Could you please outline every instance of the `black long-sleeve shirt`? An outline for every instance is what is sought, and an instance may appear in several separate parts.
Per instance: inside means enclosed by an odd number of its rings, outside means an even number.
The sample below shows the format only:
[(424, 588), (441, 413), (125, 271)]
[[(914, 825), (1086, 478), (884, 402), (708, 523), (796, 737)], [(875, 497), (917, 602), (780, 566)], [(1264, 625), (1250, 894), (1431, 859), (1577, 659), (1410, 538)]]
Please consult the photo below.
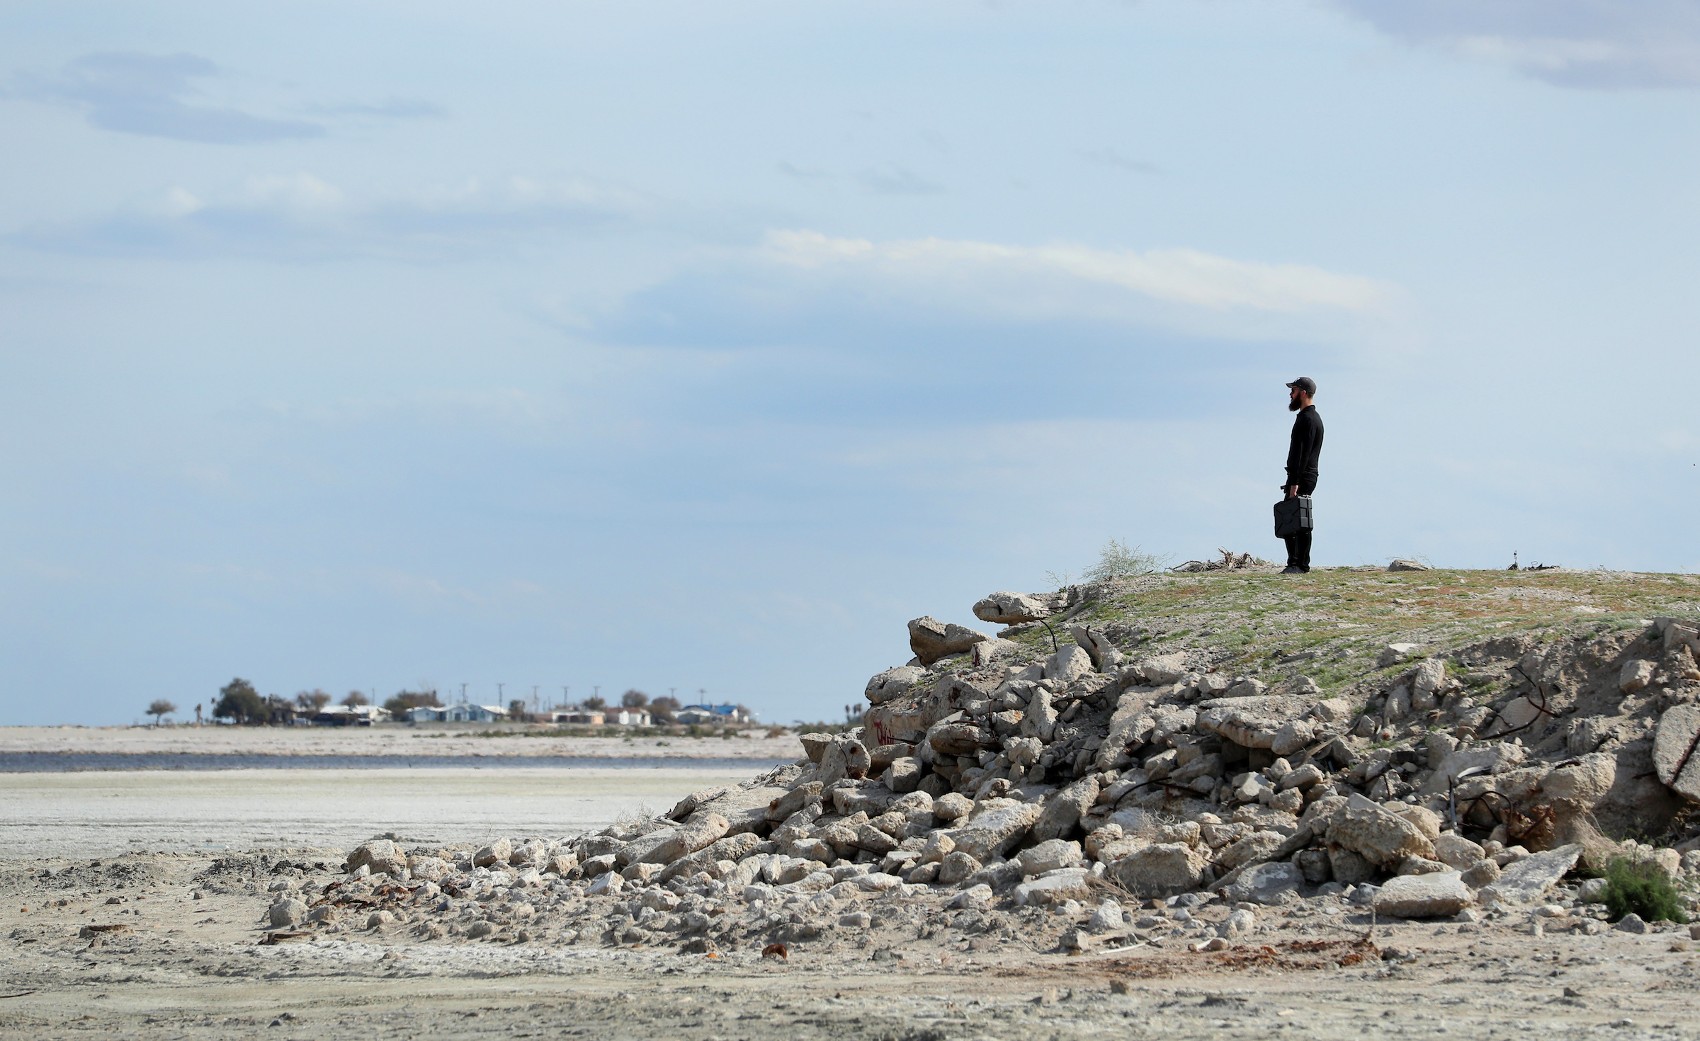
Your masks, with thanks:
[(1324, 435), (1323, 423), (1313, 404), (1305, 407), (1298, 412), (1292, 429), (1289, 453), (1286, 464), (1287, 485), (1299, 483), (1304, 478), (1316, 478), (1318, 474), (1318, 462)]

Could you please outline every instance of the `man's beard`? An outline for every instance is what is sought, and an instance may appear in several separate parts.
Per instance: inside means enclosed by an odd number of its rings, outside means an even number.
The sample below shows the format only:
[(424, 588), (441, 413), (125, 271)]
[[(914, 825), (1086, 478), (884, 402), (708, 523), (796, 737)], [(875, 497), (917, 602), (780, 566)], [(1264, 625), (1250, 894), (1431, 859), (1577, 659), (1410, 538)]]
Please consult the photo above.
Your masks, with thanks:
[(1300, 400), (1294, 399), (1289, 402), (1288, 408), (1290, 412), (1295, 412), (1300, 411), (1304, 407)]

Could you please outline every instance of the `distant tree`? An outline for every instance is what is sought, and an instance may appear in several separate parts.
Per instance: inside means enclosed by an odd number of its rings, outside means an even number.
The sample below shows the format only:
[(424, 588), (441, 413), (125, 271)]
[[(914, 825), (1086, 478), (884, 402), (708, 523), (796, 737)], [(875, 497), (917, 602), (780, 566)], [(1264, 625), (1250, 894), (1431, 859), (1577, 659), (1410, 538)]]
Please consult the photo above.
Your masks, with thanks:
[(649, 704), (650, 698), (645, 692), (635, 689), (629, 689), (621, 696), (621, 706), (630, 709), (643, 709)]
[(510, 699), (508, 706), (508, 713), (507, 718), (513, 721), (525, 722), (529, 720), (529, 714), (527, 710), (525, 700), (521, 698)]
[(275, 694), (268, 694), (264, 700), (264, 717), (263, 722), (274, 725), (286, 725), (292, 723), (296, 715), (296, 705), (291, 699)]
[(668, 696), (660, 696), (653, 699), (650, 703), (649, 708), (652, 720), (657, 723), (672, 723), (675, 719), (675, 715), (682, 706), (676, 697)]
[(738, 719), (746, 722), (754, 719), (754, 713), (745, 705), (740, 703), (735, 706), (735, 711)]
[(168, 699), (157, 699), (151, 702), (147, 710), (147, 714), (155, 717), (155, 726), (160, 725), (163, 716), (175, 713), (178, 707)]
[(600, 711), (606, 707), (606, 701), (599, 696), (593, 696), (581, 702), (584, 708), (593, 711)]
[(304, 711), (315, 714), (325, 708), (332, 699), (331, 695), (321, 689), (313, 689), (315, 690), (299, 692), (295, 699), (298, 706)]
[(239, 677), (220, 689), (220, 697), (213, 707), (213, 717), (218, 718), (228, 718), (239, 724), (263, 722), (266, 718), (267, 708), (264, 700), (250, 682)]
[(412, 709), (419, 707), (442, 707), (436, 690), (409, 691), (403, 690), (385, 701), (382, 706), (397, 720)]
[(346, 707), (353, 708), (364, 706), (370, 703), (368, 697), (362, 692), (358, 690), (351, 690), (339, 703)]

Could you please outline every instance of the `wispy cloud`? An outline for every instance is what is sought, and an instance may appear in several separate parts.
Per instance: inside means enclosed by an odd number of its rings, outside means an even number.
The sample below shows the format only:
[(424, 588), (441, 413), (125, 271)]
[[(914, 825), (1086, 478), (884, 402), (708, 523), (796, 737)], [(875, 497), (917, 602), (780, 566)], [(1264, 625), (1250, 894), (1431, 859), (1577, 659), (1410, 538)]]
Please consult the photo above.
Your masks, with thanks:
[(1107, 250), (1069, 244), (1030, 246), (932, 238), (883, 242), (827, 236), (814, 231), (777, 231), (768, 235), (765, 253), (778, 263), (803, 268), (861, 269), (898, 279), (935, 283), (979, 283), (1002, 293), (1023, 282), (1036, 290), (1042, 283), (1061, 280), (1113, 287), (1156, 300), (1213, 310), (1247, 310), (1290, 314), (1321, 311), (1371, 313), (1385, 309), (1394, 294), (1391, 286), (1373, 279), (1336, 273), (1306, 265), (1242, 261), (1191, 249)]
[(157, 55), (129, 52), (101, 52), (73, 59), (54, 74), (17, 76), (9, 93), (15, 96), (82, 109), (91, 125), (111, 131), (202, 143), (240, 145), (325, 136), (326, 128), (318, 122), (266, 116), (195, 101), (204, 81), (218, 79), (223, 71), (210, 60), (191, 54)]
[(881, 168), (866, 170), (859, 175), (858, 180), (865, 190), (873, 194), (893, 196), (922, 196), (943, 194), (946, 190), (943, 185), (923, 177), (907, 168), (895, 165), (889, 165)]
[(1560, 86), (1585, 89), (1700, 88), (1700, 5), (1690, 0), (1501, 0), (1399, 0), (1334, 0), (1337, 4), (1384, 32), (1412, 43), (1443, 47), (1473, 58), (1505, 65), (1522, 74)]
[(358, 256), (414, 261), (449, 260), (628, 225), (649, 207), (649, 201), (632, 193), (576, 179), (515, 176), (493, 180), (474, 179), (401, 197), (361, 198), (311, 173), (255, 176), (232, 188), (209, 193), (174, 185), (144, 205), (79, 224), (32, 226), (5, 237), (16, 244), (46, 251), (85, 255), (116, 255), (192, 258), (227, 256), (312, 260)]

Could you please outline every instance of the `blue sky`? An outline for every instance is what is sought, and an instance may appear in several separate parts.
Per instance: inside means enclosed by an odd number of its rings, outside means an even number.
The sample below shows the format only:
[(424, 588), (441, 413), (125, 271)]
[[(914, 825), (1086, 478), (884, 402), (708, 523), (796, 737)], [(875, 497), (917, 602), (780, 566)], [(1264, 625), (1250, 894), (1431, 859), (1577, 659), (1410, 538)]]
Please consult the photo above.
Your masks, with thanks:
[(12, 2), (0, 16), (0, 424), (1, 722), (130, 722), (156, 696), (190, 709), (238, 674), (267, 692), (398, 690), (425, 682), (478, 697), (647, 690), (744, 702), (776, 722), (836, 716), (872, 673), (908, 658), (904, 622), (925, 613), (969, 623), (975, 598), (1084, 568), (1112, 536), (1182, 561), (1227, 547), (1279, 556), (1267, 526), (1289, 426), (1283, 382), (1311, 374), (1329, 433), (1318, 496), (1318, 563), (1357, 565), (1417, 554), (1443, 566), (1504, 567), (1512, 556), (1582, 567), (1695, 571), (1700, 444), (1689, 377), (1700, 310), (1700, 3), (1418, 0), (693, 3), (298, 3), (272, 7), (163, 0), (147, 4)]

